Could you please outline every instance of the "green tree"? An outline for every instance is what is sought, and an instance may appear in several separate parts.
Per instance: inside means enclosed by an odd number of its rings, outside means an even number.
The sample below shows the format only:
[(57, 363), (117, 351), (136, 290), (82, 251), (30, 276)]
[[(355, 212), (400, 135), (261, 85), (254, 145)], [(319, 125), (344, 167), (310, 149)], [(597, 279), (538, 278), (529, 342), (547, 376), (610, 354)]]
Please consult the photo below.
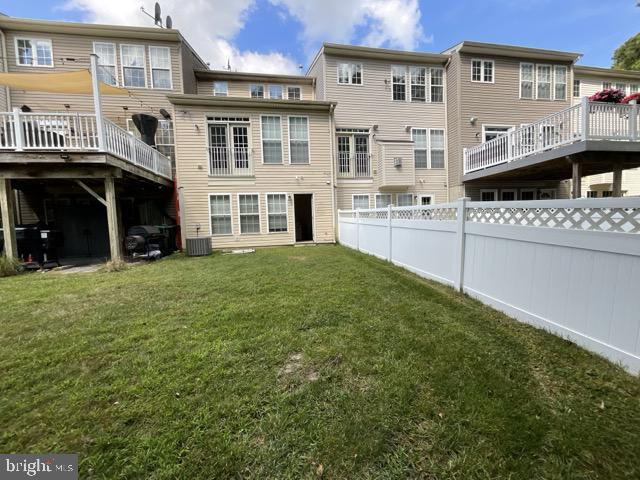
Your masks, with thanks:
[(640, 34), (637, 34), (629, 39), (614, 51), (613, 58), (614, 63), (612, 67), (616, 68), (630, 70), (640, 70)]

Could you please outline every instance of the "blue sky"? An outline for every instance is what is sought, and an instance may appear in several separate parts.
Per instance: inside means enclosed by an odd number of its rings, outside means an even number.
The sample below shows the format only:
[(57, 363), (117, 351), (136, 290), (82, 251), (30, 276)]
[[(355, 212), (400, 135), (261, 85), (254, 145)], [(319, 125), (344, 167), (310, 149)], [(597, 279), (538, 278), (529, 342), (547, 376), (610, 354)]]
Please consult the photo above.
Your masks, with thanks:
[[(204, 7), (196, 0), (163, 0), (164, 11), (174, 16), (174, 24), (216, 69), (229, 60), (235, 69), (246, 70), (295, 69), (298, 63), (307, 66), (322, 40), (438, 52), (464, 39), (573, 51), (585, 53), (581, 64), (609, 67), (614, 49), (638, 31), (640, 24), (640, 9), (634, 0), (545, 0), (453, 0), (448, 2), (424, 0), (284, 0), (212, 0)], [(142, 3), (151, 10), (153, 3), (146, 0), (41, 0), (17, 1), (0, 0), (0, 11), (13, 16), (48, 19), (147, 24), (147, 20), (138, 10)]]

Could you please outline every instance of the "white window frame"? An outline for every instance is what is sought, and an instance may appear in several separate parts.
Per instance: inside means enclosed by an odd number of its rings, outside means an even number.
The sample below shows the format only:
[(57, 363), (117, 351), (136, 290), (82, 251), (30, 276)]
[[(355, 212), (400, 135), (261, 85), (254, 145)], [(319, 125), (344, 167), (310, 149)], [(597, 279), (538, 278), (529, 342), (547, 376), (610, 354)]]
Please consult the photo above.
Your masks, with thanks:
[[(284, 160), (283, 132), (282, 116), (278, 115), (266, 114), (262, 114), (260, 117), (260, 130), (259, 128), (260, 136), (260, 144), (261, 160), (263, 165), (282, 165), (285, 163)], [(278, 117), (280, 122), (280, 133), (281, 155), (281, 161), (278, 163), (265, 163), (264, 158), (263, 130), (263, 117)], [(273, 141), (272, 139), (268, 141)]]
[(513, 201), (517, 201), (518, 199), (518, 190), (515, 188), (508, 188), (504, 189), (500, 189), (500, 201), (509, 201), (503, 199), (503, 193), (509, 192), (514, 194), (514, 198)]
[[(228, 95), (228, 81), (214, 81), (213, 84), (213, 94), (214, 96), (227, 97)], [(217, 91), (216, 88), (216, 84), (225, 84), (225, 89), (223, 94), (222, 91)]]
[(480, 192), (480, 201), (484, 201), (482, 199), (482, 194), (485, 193), (493, 193), (494, 195), (494, 200), (491, 201), (497, 201), (497, 200), (499, 197), (498, 193), (498, 189), (481, 189)]
[[(446, 128), (429, 128), (428, 131), (427, 141), (428, 149), (428, 169), (442, 170), (447, 168), (447, 147)], [(443, 145), (442, 152), (443, 150), (444, 163), (443, 167), (433, 167), (432, 162), (432, 149), (431, 135), (432, 131), (443, 131)]]
[[(574, 77), (573, 81), (572, 92), (572, 97), (577, 98), (581, 97), (581, 80)], [(576, 86), (577, 88), (577, 92), (578, 94), (576, 96)]]
[[(427, 102), (431, 103), (444, 104), (446, 95), (445, 86), (445, 79), (446, 73), (444, 68), (438, 67), (429, 67), (428, 70)], [(433, 77), (432, 72), (435, 70), (440, 71), (442, 75), (442, 85), (433, 85), (432, 82)], [(442, 89), (442, 101), (433, 101), (432, 88), (434, 87), (438, 87)]]
[[(535, 77), (535, 96), (536, 100), (553, 101), (554, 95), (554, 66), (550, 64), (536, 64)], [(539, 72), (541, 67), (549, 67), (549, 98), (539, 98), (539, 88), (540, 82), (539, 78), (540, 76)]]
[[(500, 128), (515, 129), (514, 125), (510, 125), (490, 124), (483, 124), (482, 127), (482, 143), (486, 143), (487, 142), (486, 137), (486, 132), (489, 131), (496, 131), (493, 129)], [(509, 132), (507, 131), (503, 133), (506, 135)]]
[[(52, 40), (48, 38), (38, 37), (29, 37), (21, 36), (14, 39), (15, 55), (16, 65), (20, 67), (48, 68), (54, 68), (55, 63), (53, 49), (53, 44)], [(18, 47), (18, 40), (24, 40), (32, 42), (33, 55), (31, 64), (26, 64), (20, 63), (20, 59)], [(37, 48), (36, 41), (47, 42), (49, 45), (51, 53), (51, 65), (42, 64), (41, 65), (37, 63)]]
[(388, 196), (390, 199), (389, 205), (393, 205), (393, 194), (391, 193), (381, 193), (379, 192), (375, 194), (375, 208), (386, 208), (389, 206), (387, 205), (379, 207), (378, 206), (378, 198), (384, 196)]
[[(265, 87), (265, 84), (256, 83), (252, 83), (250, 84), (249, 85), (249, 97), (253, 99), (266, 99), (267, 97), (266, 95), (268, 91)], [(252, 88), (253, 86), (260, 87), (262, 87), (262, 93), (263, 93), (262, 97), (253, 97), (252, 94)]]
[[(391, 65), (390, 71), (390, 75), (389, 79), (391, 87), (391, 98), (392, 102), (410, 102), (410, 92), (408, 91), (410, 88), (408, 79), (409, 73), (407, 67), (403, 65)], [(403, 99), (394, 99), (394, 84), (395, 86), (394, 77), (394, 68), (404, 70), (404, 76), (405, 98)]]
[(612, 89), (613, 87), (613, 82), (607, 82), (603, 81), (602, 84), (602, 90)]
[[(241, 192), (236, 194), (237, 206), (237, 216), (239, 232), (240, 235), (258, 235), (263, 233), (262, 224), (261, 210), (260, 199), (260, 194), (255, 192)], [(252, 216), (256, 214), (242, 214), (240, 206), (240, 196), (257, 196), (258, 200), (258, 216), (259, 232), (242, 232), (242, 228), (241, 217), (244, 215), (250, 215)]]
[[(220, 237), (229, 236), (233, 236), (234, 232), (233, 221), (233, 203), (232, 199), (233, 197), (231, 193), (208, 193), (208, 208), (209, 214), (208, 218), (209, 224), (209, 232), (210, 236)], [(213, 233), (212, 211), (211, 208), (211, 196), (228, 196), (229, 198), (230, 214), (229, 212), (231, 230), (230, 233)]]
[[(165, 46), (149, 45), (148, 49), (149, 61), (151, 88), (159, 90), (173, 90), (172, 66), (171, 53), (171, 47)], [(169, 77), (169, 87), (156, 87), (154, 83), (153, 70), (162, 70), (164, 71), (168, 69), (162, 68), (153, 68), (153, 60), (152, 49), (160, 49), (164, 50), (168, 52), (169, 68), (168, 67)]]
[[(267, 227), (266, 234), (285, 234), (289, 233), (289, 214), (288, 210), (289, 206), (289, 195), (284, 192), (266, 192), (265, 195), (265, 204), (267, 215)], [(285, 204), (286, 226), (286, 230), (282, 231), (275, 232), (271, 232), (269, 226), (269, 214), (270, 216), (268, 197), (270, 195), (284, 195), (285, 199)]]
[[(415, 103), (429, 103), (430, 101), (431, 82), (430, 67), (419, 65), (411, 65), (406, 68), (406, 95), (407, 101)], [(412, 73), (412, 69), (424, 69), (424, 100), (414, 100), (412, 93), (413, 79), (414, 77)]]
[[(299, 85), (288, 85), (285, 87), (286, 91), (286, 99), (289, 100), (295, 101), (299, 101), (303, 100), (302, 89), (303, 88)], [(299, 93), (299, 98), (297, 99), (291, 99), (289, 93), (289, 89), (291, 88), (298, 89)]]
[[(336, 67), (336, 83), (339, 85), (347, 85), (360, 86), (364, 85), (364, 72), (363, 63), (359, 62), (354, 62), (345, 61), (341, 62), (337, 62)], [(344, 64), (348, 65), (347, 72), (348, 70), (348, 82), (340, 82), (340, 74), (339, 76), (340, 69), (340, 65), (344, 65)], [(353, 66), (356, 65), (360, 67), (360, 83), (353, 83)]]
[[(421, 127), (412, 127), (410, 132), (412, 141), (414, 142), (412, 151), (413, 155), (413, 161), (414, 169), (418, 169), (422, 170), (426, 169), (430, 169), (430, 129)], [(425, 131), (425, 138), (426, 144), (425, 148), (416, 148), (415, 144), (414, 135), (415, 130)], [(426, 150), (426, 159), (427, 163), (426, 167), (417, 167), (415, 160), (415, 150)]]
[(93, 53), (97, 55), (96, 52), (96, 45), (107, 45), (113, 49), (113, 54), (114, 64), (107, 64), (101, 63), (101, 57), (98, 56), (98, 68), (102, 66), (105, 67), (113, 67), (114, 77), (115, 83), (110, 85), (115, 86), (119, 86), (118, 71), (117, 58), (118, 56), (116, 44), (111, 42), (94, 41), (92, 45), (93, 47)]
[[(284, 86), (279, 84), (269, 84), (267, 85), (268, 97), (270, 99), (279, 100), (283, 100), (284, 98)], [(272, 97), (271, 92), (271, 88), (273, 87), (280, 88), (280, 93), (281, 91), (280, 97)]]
[[(491, 84), (495, 83), (495, 60), (485, 59), (473, 58), (470, 63), (471, 69), (470, 68), (471, 78), (471, 82), (476, 83), (486, 83)], [(473, 80), (473, 70), (474, 62), (481, 62), (480, 75), (480, 80)], [(485, 80), (486, 64), (490, 63), (492, 66), (492, 72), (491, 81)]]
[(367, 209), (371, 208), (370, 203), (370, 194), (368, 193), (360, 193), (358, 194), (352, 194), (352, 201), (351, 206), (352, 204), (352, 210), (356, 210), (355, 203), (355, 197), (367, 197)]
[[(148, 88), (148, 76), (147, 67), (146, 50), (143, 45), (137, 44), (120, 44), (120, 71), (122, 82), (122, 86), (128, 89), (139, 89)], [(140, 68), (138, 67), (125, 67), (123, 60), (123, 47), (142, 47), (143, 56), (143, 60), (144, 80), (145, 82), (143, 87), (139, 86), (126, 86), (125, 82), (124, 68)]]
[[(552, 70), (553, 74), (552, 81), (552, 97), (554, 101), (566, 101), (568, 98), (569, 69), (563, 65), (554, 65)], [(565, 89), (565, 93), (564, 98), (557, 98), (556, 93), (556, 89), (557, 85), (561, 85), (564, 84)], [(558, 71), (564, 69), (564, 83), (557, 81), (558, 75)]]
[[(288, 115), (287, 118), (287, 123), (288, 149), (289, 165), (310, 165), (311, 163), (310, 133), (310, 120), (308, 116), (302, 115)], [(307, 126), (307, 154), (308, 162), (304, 163), (292, 163), (291, 148), (291, 144), (292, 140), (291, 135), (291, 118), (305, 118)]]
[[(519, 89), (519, 98), (527, 100), (535, 100), (536, 96), (536, 64), (529, 62), (521, 62), (519, 65), (519, 76), (520, 80)], [(522, 85), (524, 81), (523, 78), (523, 66), (531, 66), (532, 70), (531, 88), (531, 97), (523, 97), (522, 89)]]
[[(418, 195), (418, 201), (417, 205), (422, 206), (431, 206), (435, 204), (435, 194), (429, 193), (431, 194), (422, 194)], [(429, 198), (429, 202), (427, 205), (423, 205), (421, 201), (425, 198)]]
[(521, 188), (519, 192), (519, 198), (522, 199), (522, 194), (526, 192), (531, 193), (533, 193), (533, 200), (537, 200), (537, 189), (535, 188)]
[[(413, 193), (409, 192), (404, 192), (406, 193), (397, 193), (396, 196), (396, 202), (397, 206), (413, 206), (414, 204), (414, 200), (415, 196)], [(410, 197), (410, 204), (408, 205), (400, 205), (400, 200), (398, 199), (402, 196)]]

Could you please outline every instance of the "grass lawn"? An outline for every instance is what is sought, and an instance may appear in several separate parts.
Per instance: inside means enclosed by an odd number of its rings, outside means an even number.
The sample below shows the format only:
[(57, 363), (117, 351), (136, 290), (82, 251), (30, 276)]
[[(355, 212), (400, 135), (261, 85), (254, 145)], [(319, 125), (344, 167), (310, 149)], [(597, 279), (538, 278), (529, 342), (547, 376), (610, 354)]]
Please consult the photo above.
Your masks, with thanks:
[(640, 379), (561, 339), (519, 323), (445, 287), (421, 280), (384, 262), (337, 246), (264, 249), (255, 254), (196, 258), (177, 256), (122, 272), (68, 275), (32, 274), (0, 280), (0, 452), (31, 453), (58, 452), (79, 453), (81, 478), (209, 479), (232, 478), (310, 478), (547, 479), (640, 478)]

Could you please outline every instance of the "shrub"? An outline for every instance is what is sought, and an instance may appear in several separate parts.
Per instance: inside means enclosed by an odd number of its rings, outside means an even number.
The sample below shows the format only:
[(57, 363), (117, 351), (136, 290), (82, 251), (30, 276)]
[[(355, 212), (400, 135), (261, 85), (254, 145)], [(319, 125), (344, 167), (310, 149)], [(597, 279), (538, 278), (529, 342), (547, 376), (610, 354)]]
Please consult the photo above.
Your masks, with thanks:
[(634, 93), (627, 96), (623, 99), (621, 103), (626, 104), (633, 100), (639, 101), (640, 99), (640, 93)]
[(614, 89), (606, 89), (596, 93), (589, 98), (589, 100), (595, 102), (616, 103), (620, 103), (625, 96), (624, 92), (622, 90)]
[(6, 257), (5, 255), (0, 255), (0, 277), (6, 277), (18, 274), (22, 271), (20, 264), (17, 259), (13, 258)]

